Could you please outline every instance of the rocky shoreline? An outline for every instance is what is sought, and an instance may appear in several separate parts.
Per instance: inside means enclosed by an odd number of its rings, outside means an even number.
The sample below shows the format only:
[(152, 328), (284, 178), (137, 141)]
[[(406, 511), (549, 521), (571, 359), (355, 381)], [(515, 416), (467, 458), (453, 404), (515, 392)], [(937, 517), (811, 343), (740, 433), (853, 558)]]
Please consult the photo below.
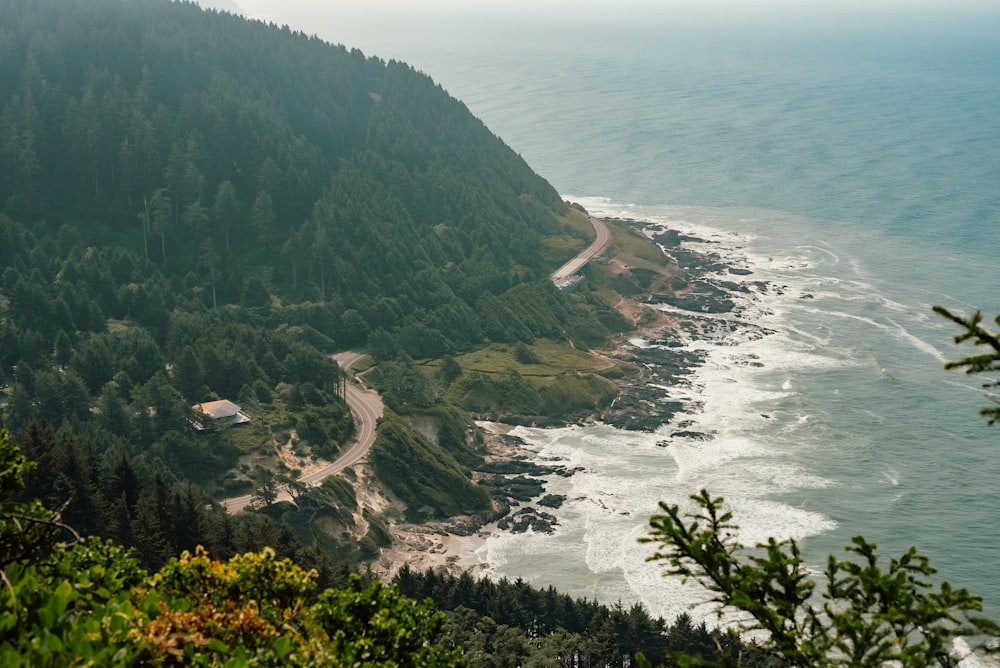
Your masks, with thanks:
[[(628, 363), (641, 371), (634, 376), (618, 380), (619, 393), (610, 407), (594, 418), (622, 430), (653, 432), (673, 422), (671, 437), (709, 441), (713, 436), (690, 430), (691, 420), (674, 421), (678, 415), (698, 410), (697, 402), (663, 396), (665, 388), (678, 387), (705, 361), (706, 353), (688, 348), (691, 340), (703, 339), (720, 343), (737, 332), (744, 337), (764, 337), (773, 332), (740, 319), (735, 298), (781, 290), (762, 281), (739, 281), (751, 271), (726, 262), (719, 255), (683, 247), (684, 242), (710, 243), (666, 228), (650, 235), (686, 278), (682, 290), (649, 292), (635, 299), (644, 308), (656, 308), (660, 315), (652, 323), (616, 340), (601, 355)], [(537, 462), (523, 440), (509, 434), (513, 425), (524, 424), (526, 419), (512, 418), (503, 424), (488, 422), (480, 423), (490, 455), (473, 475), (491, 493), (492, 510), (474, 517), (463, 517), (422, 525), (397, 525), (392, 528), (394, 547), (385, 553), (372, 570), (389, 577), (405, 562), (416, 568), (442, 568), (456, 574), (477, 564), (470, 556), (484, 539), (478, 533), (491, 524), (494, 531), (552, 533), (558, 524), (557, 518), (543, 508), (558, 508), (565, 499), (545, 492), (545, 477), (553, 475), (570, 476), (579, 470)], [(566, 426), (565, 421), (532, 421), (526, 423), (541, 427)], [(620, 220), (642, 232), (649, 232), (649, 223)], [(760, 365), (751, 354), (738, 363)], [(668, 438), (658, 444), (667, 448)]]
[(546, 494), (544, 477), (554, 475), (569, 476), (580, 470), (558, 465), (539, 464), (530, 460), (535, 454), (526, 449), (524, 440), (508, 433), (512, 427), (503, 423), (479, 423), (490, 455), (472, 476), (488, 490), (492, 501), (490, 510), (475, 516), (465, 516), (421, 524), (398, 524), (390, 526), (393, 547), (386, 550), (371, 567), (372, 572), (386, 579), (391, 579), (403, 564), (419, 570), (430, 568), (442, 569), (456, 575), (474, 566), (470, 556), (483, 540), (478, 534), (486, 525), (495, 524), (497, 530), (518, 533), (529, 531), (552, 533), (557, 523), (555, 516), (529, 504), (533, 503), (548, 507), (558, 507), (564, 499), (558, 495)]
[[(751, 338), (767, 336), (771, 330), (739, 320), (736, 297), (767, 293), (771, 288), (766, 282), (731, 280), (720, 276), (744, 277), (753, 274), (749, 269), (733, 265), (718, 254), (683, 247), (685, 241), (708, 245), (708, 241), (669, 229), (658, 229), (643, 221), (619, 220), (642, 233), (647, 233), (685, 276), (687, 286), (682, 290), (649, 292), (638, 299), (648, 308), (655, 308), (663, 314), (662, 322), (641, 329), (618, 341), (605, 355), (631, 364), (642, 371), (637, 377), (619, 381), (619, 394), (612, 406), (600, 416), (602, 421), (615, 427), (632, 431), (652, 432), (673, 421), (677, 415), (697, 409), (697, 405), (663, 397), (663, 387), (677, 387), (705, 362), (705, 352), (688, 350), (688, 343), (694, 339), (718, 341), (737, 332)], [(683, 423), (673, 435), (702, 436), (685, 432)], [(646, 347), (634, 344), (635, 339), (643, 339)]]

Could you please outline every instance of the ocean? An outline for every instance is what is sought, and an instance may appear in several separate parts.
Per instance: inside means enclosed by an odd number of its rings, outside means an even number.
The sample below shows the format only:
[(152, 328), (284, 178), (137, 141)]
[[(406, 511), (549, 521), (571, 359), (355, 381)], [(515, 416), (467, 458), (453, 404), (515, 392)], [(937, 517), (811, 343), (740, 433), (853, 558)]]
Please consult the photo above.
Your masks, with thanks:
[[(770, 289), (742, 294), (733, 315), (739, 326), (713, 340), (686, 342), (707, 360), (682, 386), (661, 388), (664, 401), (684, 401), (690, 410), (656, 433), (632, 433), (600, 425), (549, 430), (517, 428), (538, 458), (584, 469), (574, 477), (551, 479), (547, 492), (567, 495), (555, 534), (491, 534), (472, 557), (480, 571), (611, 603), (640, 601), (668, 619), (685, 610), (702, 617), (704, 592), (662, 577), (661, 568), (645, 561), (650, 548), (637, 545), (660, 501), (682, 504), (701, 487), (726, 498), (746, 543), (795, 536), (817, 570), (857, 534), (878, 542), (881, 554), (896, 557), (912, 544), (931, 557), (940, 578), (983, 595), (990, 615), (1000, 617), (1000, 427), (986, 427), (977, 410), (988, 404), (981, 378), (944, 370), (944, 363), (972, 352), (951, 343), (958, 328), (930, 311), (937, 303), (967, 314), (979, 307), (992, 318), (1000, 308), (1000, 14), (808, 15), (766, 21), (768, 16), (677, 18), (664, 11), (641, 20), (598, 11), (524, 17), (464, 15), (338, 15), (336, 8), (309, 10), (263, 0), (245, 0), (247, 13), (276, 20), (381, 57), (402, 59), (436, 79), (565, 195), (596, 215), (633, 218), (704, 239), (692, 244), (753, 272), (739, 280), (766, 282)], [(682, 419), (689, 430), (713, 434), (708, 442), (673, 435)], [(755, 337), (753, 325), (774, 333)]]

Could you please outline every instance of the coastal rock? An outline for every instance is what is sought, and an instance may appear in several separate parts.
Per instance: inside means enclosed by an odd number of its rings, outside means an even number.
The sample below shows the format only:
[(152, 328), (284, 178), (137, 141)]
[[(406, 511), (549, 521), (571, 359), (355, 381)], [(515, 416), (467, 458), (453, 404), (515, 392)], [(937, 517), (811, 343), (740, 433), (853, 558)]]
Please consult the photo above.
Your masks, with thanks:
[(490, 475), (480, 479), (479, 484), (486, 488), (492, 499), (512, 499), (518, 501), (527, 502), (542, 495), (545, 488), (543, 482), (537, 479), (520, 476), (509, 478), (499, 475)]
[(619, 384), (619, 394), (611, 406), (602, 415), (602, 420), (606, 423), (621, 429), (636, 431), (652, 432), (672, 420), (675, 415), (693, 408), (683, 402), (664, 397), (664, 387), (674, 386), (683, 383), (688, 375), (704, 361), (704, 352), (683, 350), (676, 346), (687, 345), (675, 329), (656, 332), (653, 338), (656, 347), (640, 348), (624, 343), (612, 353), (614, 357), (628, 362), (643, 370), (639, 378), (632, 378)]
[(714, 438), (715, 434), (714, 432), (703, 432), (683, 430), (670, 433), (672, 438), (685, 438), (689, 440), (699, 441), (703, 442), (710, 441)]
[(556, 517), (548, 513), (532, 508), (525, 508), (510, 516), (503, 518), (497, 523), (497, 527), (501, 530), (517, 533), (523, 533), (529, 530), (545, 533), (553, 533), (558, 522)]
[(707, 281), (695, 281), (689, 284), (689, 290), (678, 295), (658, 294), (652, 296), (651, 301), (666, 304), (676, 308), (697, 313), (713, 313), (718, 314), (731, 312), (736, 306), (730, 296), (730, 292)]
[(477, 472), (490, 474), (509, 475), (522, 475), (539, 476), (554, 475), (567, 476), (580, 469), (569, 469), (562, 465), (543, 465), (521, 458), (515, 459), (505, 459), (486, 462), (476, 467)]
[(560, 508), (566, 499), (566, 495), (556, 494), (547, 494), (536, 502), (540, 505), (551, 508), (556, 509)]

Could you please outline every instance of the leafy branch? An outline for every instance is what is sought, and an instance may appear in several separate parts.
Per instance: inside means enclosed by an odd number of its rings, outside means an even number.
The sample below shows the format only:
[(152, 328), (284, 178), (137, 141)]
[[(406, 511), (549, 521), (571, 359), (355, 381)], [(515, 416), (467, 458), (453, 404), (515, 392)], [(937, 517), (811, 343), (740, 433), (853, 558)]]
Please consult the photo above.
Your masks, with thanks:
[[(941, 306), (933, 306), (934, 311), (962, 327), (964, 331), (953, 339), (956, 344), (961, 344), (971, 340), (974, 346), (985, 346), (993, 351), (971, 356), (955, 361), (949, 362), (945, 365), (945, 369), (964, 368), (967, 374), (987, 373), (1000, 371), (1000, 333), (991, 332), (981, 325), (984, 318), (981, 312), (977, 311), (969, 317), (962, 317)], [(983, 408), (979, 413), (987, 419), (988, 424), (992, 425), (1000, 421), (1000, 406)], [(1000, 387), (1000, 381), (991, 381), (983, 385), (984, 388)], [(1000, 314), (994, 318), (995, 324), (1000, 328)]]
[(62, 514), (73, 498), (66, 500), (58, 510), (49, 510), (38, 500), (22, 503), (15, 500), (25, 487), (24, 478), (34, 469), (35, 463), (27, 461), (21, 452), (14, 448), (7, 447), (8, 439), (6, 430), (0, 429), (0, 574), (4, 573), (10, 564), (22, 560), (46, 555), (52, 548), (60, 534), (66, 532), (73, 538), (70, 542), (60, 546), (64, 548), (81, 541), (80, 535), (61, 520)]
[(959, 635), (988, 632), (996, 626), (968, 614), (982, 609), (982, 598), (943, 582), (936, 591), (929, 580), (936, 572), (927, 558), (912, 548), (883, 568), (875, 544), (855, 536), (843, 560), (830, 555), (824, 574), (825, 586), (817, 598), (817, 583), (810, 577), (796, 541), (772, 539), (749, 550), (734, 538), (735, 525), (722, 500), (704, 490), (690, 497), (699, 508), (694, 513), (682, 513), (677, 505), (659, 504), (663, 512), (650, 518), (651, 534), (641, 541), (660, 544), (651, 561), (666, 562), (668, 574), (694, 579), (712, 592), (720, 616), (727, 611), (743, 611), (751, 619), (741, 624), (739, 631), (766, 631), (764, 647), (792, 666), (837, 666), (880, 667), (889, 662), (903, 666), (955, 666), (960, 659), (951, 655), (950, 640)]

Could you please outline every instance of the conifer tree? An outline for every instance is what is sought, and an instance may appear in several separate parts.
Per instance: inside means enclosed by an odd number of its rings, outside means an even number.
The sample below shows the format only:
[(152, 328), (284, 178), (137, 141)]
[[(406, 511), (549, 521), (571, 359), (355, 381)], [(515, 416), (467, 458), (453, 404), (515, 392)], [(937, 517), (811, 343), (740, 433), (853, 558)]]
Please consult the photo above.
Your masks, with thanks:
[[(958, 316), (942, 306), (935, 306), (934, 311), (961, 326), (965, 331), (954, 338), (956, 344), (969, 342), (978, 347), (985, 347), (985, 352), (947, 363), (946, 369), (965, 369), (967, 374), (993, 373), (1000, 371), (1000, 332), (992, 332), (982, 326), (983, 316), (978, 310), (969, 317)], [(982, 409), (981, 413), (991, 426), (1000, 420), (1000, 406), (993, 406)], [(1000, 380), (992, 380), (983, 384), (986, 389), (1000, 387)], [(994, 318), (994, 323), (1000, 328), (1000, 314)], [(998, 397), (992, 396), (996, 402)]]

